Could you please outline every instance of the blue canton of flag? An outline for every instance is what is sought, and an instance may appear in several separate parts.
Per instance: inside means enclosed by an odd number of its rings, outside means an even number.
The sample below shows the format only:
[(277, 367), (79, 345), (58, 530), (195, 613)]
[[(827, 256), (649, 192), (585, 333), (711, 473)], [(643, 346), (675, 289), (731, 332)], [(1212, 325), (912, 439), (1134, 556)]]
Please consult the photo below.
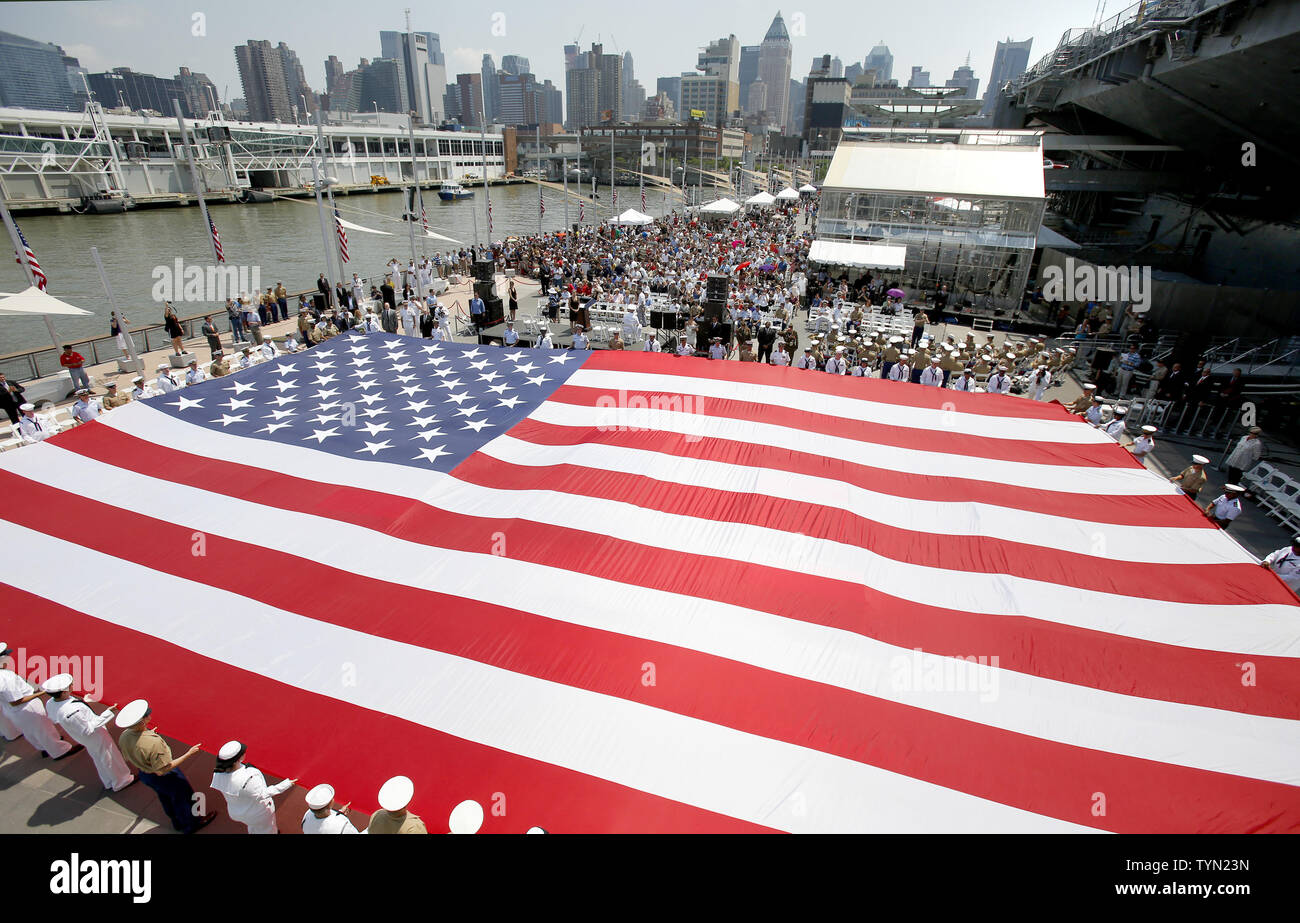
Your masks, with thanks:
[(368, 459), (448, 472), (490, 440), (522, 421), (585, 363), (591, 352), (474, 346), (378, 333), (341, 335), (311, 349), (148, 400), (149, 405), (193, 425), (228, 433), (319, 450), (343, 457)]

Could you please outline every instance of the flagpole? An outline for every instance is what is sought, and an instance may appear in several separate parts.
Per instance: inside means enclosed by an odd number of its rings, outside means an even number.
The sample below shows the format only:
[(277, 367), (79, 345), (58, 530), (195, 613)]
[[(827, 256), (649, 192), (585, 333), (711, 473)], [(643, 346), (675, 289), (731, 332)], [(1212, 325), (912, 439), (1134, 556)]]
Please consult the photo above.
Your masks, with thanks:
[(615, 185), (616, 181), (615, 166), (615, 153), (614, 149), (615, 139), (615, 130), (613, 120), (611, 116), (610, 127), (610, 136), (611, 140), (610, 153), (611, 175), (610, 189), (611, 197), (611, 217), (617, 216), (616, 205), (617, 207)]
[[(35, 276), (32, 270), (24, 247), (16, 225), (9, 211), (2, 192), (0, 190), (0, 216), (5, 224), (15, 249), (16, 254), (21, 262), (28, 279), (30, 287), (37, 287)], [(62, 345), (49, 315), (41, 314), (57, 355)]]
[[(326, 193), (331, 216), (335, 222), (335, 243), (334, 250), (337, 269), (339, 274), (338, 281), (346, 285), (346, 276), (341, 249), (342, 244), (338, 239), (338, 218), (332, 194), (332, 189), (331, 185), (326, 185)], [(319, 151), (322, 173), (327, 169), (326, 150), (323, 131), (322, 111), (319, 107), (316, 112), (317, 132), (317, 144)], [(332, 286), (331, 291), (335, 291)]]
[(644, 132), (640, 137), (640, 154), (638, 160), (638, 170), (642, 210), (645, 211), (644, 174), (645, 163), (644, 162), (644, 147), (645, 143)]
[(409, 203), (407, 207), (407, 219), (411, 252), (411, 261), (414, 266), (416, 256), (415, 237), (414, 233), (416, 198), (419, 188), (419, 174), (415, 154), (415, 146), (414, 123), (415, 111), (411, 109), (408, 113), (408, 134), (412, 164), (413, 190), (409, 196)]
[(112, 311), (116, 317), (121, 332), (127, 344), (127, 352), (134, 365), (139, 376), (144, 377), (145, 371), (143, 363), (137, 353), (128, 321), (117, 305), (97, 247), (91, 246), (91, 253), (95, 263)]
[[(313, 185), (321, 231), (325, 257), (325, 273), (327, 277), (333, 274), (331, 255), (332, 250), (329, 231), (327, 225), (321, 191), (322, 182), (317, 158), (313, 157), (311, 161), (314, 182)], [(332, 303), (334, 287), (333, 282), (327, 279), (329, 290), (326, 294), (326, 308)]]
[(203, 193), (203, 184), (190, 140), (189, 132), (182, 113), (178, 99), (173, 98), (173, 108), (177, 119), (186, 153), (186, 158), (190, 166), (195, 192), (200, 210), (204, 223), (204, 229), (210, 245), (215, 265), (224, 261), (217, 254), (215, 241), (212, 232), (212, 223), (207, 208)]
[(569, 195), (567, 177), (567, 158), (562, 155), (562, 171), (564, 192), (565, 226), (566, 232), (571, 232), (569, 220), (569, 203), (568, 199)]
[(487, 152), (487, 145), (485, 127), (487, 117), (486, 112), (485, 87), (482, 81), (480, 81), (480, 90), (482, 113), (480, 120), (480, 133), (481, 139), (483, 175), (482, 180), (485, 193), (487, 221), (487, 245), (490, 252), (492, 246), (491, 238), (492, 234), (491, 205), (486, 152)]
[[(536, 155), (535, 159), (536, 169), (540, 174), (540, 119), (536, 128), (535, 142), (536, 148)], [(538, 188), (539, 186), (539, 192), (538, 236), (541, 237), (542, 233), (543, 216), (542, 207), (542, 185), (539, 177)]]

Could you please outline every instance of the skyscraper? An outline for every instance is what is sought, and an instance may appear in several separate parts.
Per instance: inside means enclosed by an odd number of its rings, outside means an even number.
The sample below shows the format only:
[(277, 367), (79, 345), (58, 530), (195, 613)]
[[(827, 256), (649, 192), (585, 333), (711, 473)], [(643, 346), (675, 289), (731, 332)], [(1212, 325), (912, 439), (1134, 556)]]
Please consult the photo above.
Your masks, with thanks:
[(415, 111), (417, 119), (427, 124), (436, 124), (444, 118), (442, 96), (446, 77), (439, 37), (435, 33), (380, 31), (381, 57), (397, 61), (400, 75), (405, 87), (405, 94), (411, 109)]
[(911, 75), (906, 86), (910, 88), (926, 88), (930, 87), (930, 73), (926, 71), (920, 66), (911, 66)]
[(531, 73), (516, 74), (503, 70), (498, 75), (501, 105), (499, 120), (503, 125), (516, 126), (537, 124), (544, 120), (539, 117), (537, 101), (537, 88), (535, 78)]
[[(759, 60), (761, 45), (741, 46), (738, 74), (739, 88), (739, 98), (742, 104), (743, 110), (746, 115), (759, 114), (751, 110), (748, 104), (750, 86), (759, 79)], [(761, 95), (766, 99), (766, 92)]]
[(204, 73), (194, 73), (187, 67), (181, 66), (175, 80), (183, 96), (182, 109), (197, 117), (203, 116), (214, 107), (219, 107), (219, 99), (215, 85)]
[(284, 74), (286, 92), (291, 108), (303, 113), (314, 112), (318, 107), (318, 102), (306, 79), (302, 66), (296, 54), (283, 42), (279, 42), (277, 48)]
[(96, 100), (106, 108), (125, 106), (133, 110), (151, 110), (170, 116), (173, 111), (172, 100), (180, 101), (183, 115), (191, 117), (197, 113), (190, 109), (180, 86), (176, 80), (132, 71), (129, 67), (118, 67), (108, 72), (87, 74), (87, 81)]
[[(70, 66), (76, 66), (76, 59), (67, 58), (60, 46), (29, 39), (6, 32), (0, 32), (0, 105), (16, 107), (73, 111), (82, 108), (67, 77)], [(74, 63), (65, 65), (65, 59)]]
[(599, 111), (598, 106), (600, 74), (598, 69), (584, 66), (571, 68), (566, 71), (566, 80), (567, 122), (569, 129), (576, 129), (599, 123)]
[(503, 55), (500, 70), (504, 73), (518, 76), (521, 75), (531, 73), (530, 63), (528, 58), (518, 55)]
[(287, 90), (282, 55), (268, 40), (248, 40), (245, 45), (236, 46), (235, 53), (250, 121), (288, 121), (292, 119), (292, 106)]
[(792, 51), (790, 37), (779, 10), (760, 45), (759, 76), (767, 86), (767, 110), (769, 123), (785, 130), (790, 116), (789, 95)]
[(607, 116), (615, 120), (621, 118), (623, 82), (622, 74), (623, 58), (617, 54), (604, 54), (603, 44), (593, 44), (590, 56), (591, 66), (599, 71), (598, 104), (600, 120), (604, 121)]
[(487, 123), (489, 124), (499, 119), (500, 101), (500, 90), (495, 62), (491, 54), (485, 53), (482, 58), (481, 75), (483, 90), (483, 102)]
[(864, 69), (876, 70), (878, 84), (883, 84), (892, 79), (892, 71), (894, 60), (893, 56), (888, 47), (882, 41), (873, 47), (866, 57), (864, 64)]
[(978, 98), (979, 79), (975, 77), (973, 70), (970, 66), (968, 53), (966, 63), (955, 70), (952, 77), (944, 83), (946, 87), (962, 88), (966, 91), (959, 98), (974, 99)]
[(459, 121), (466, 126), (478, 127), (484, 124), (483, 119), (483, 110), (482, 73), (462, 73), (457, 76), (457, 85), (459, 97)]
[(739, 42), (734, 34), (711, 43), (699, 54), (697, 68), (702, 74), (684, 74), (681, 79), (681, 116), (688, 119), (693, 109), (705, 112), (704, 123), (712, 125), (723, 125), (740, 107), (738, 76), (740, 51)]
[(991, 111), (999, 91), (1003, 85), (1024, 73), (1028, 66), (1032, 42), (1032, 38), (1021, 42), (1016, 42), (1008, 38), (1006, 42), (999, 41), (996, 46), (995, 54), (984, 98), (983, 112), (987, 113)]
[(675, 110), (680, 113), (681, 105), (681, 76), (674, 77), (663, 77), (657, 78), (656, 85), (656, 95), (659, 93), (665, 93), (672, 102)]

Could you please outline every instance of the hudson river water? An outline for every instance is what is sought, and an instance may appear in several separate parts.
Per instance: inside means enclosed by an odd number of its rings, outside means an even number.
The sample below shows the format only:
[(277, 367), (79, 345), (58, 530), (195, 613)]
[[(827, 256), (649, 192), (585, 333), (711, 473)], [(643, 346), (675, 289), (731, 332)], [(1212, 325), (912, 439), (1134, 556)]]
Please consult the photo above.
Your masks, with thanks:
[[(107, 334), (110, 307), (89, 248), (97, 246), (117, 302), (134, 326), (160, 323), (164, 307), (152, 297), (157, 266), (173, 271), (177, 257), (187, 265), (210, 266), (213, 259), (198, 207), (142, 209), (116, 215), (73, 215), (21, 216), (17, 219), (49, 279), (49, 294), (94, 313), (92, 317), (60, 317), (53, 319), (59, 337), (77, 338)], [(314, 198), (243, 205), (219, 204), (209, 208), (222, 240), (227, 265), (259, 270), (262, 289), (282, 281), (291, 292), (311, 289), (324, 266), (324, 246)], [(390, 237), (349, 230), (347, 275), (356, 272), (362, 277), (377, 276), (391, 257), (407, 262), (411, 251), (406, 222), (401, 222), (402, 194), (396, 192), (336, 197), (336, 203), (345, 221), (391, 233)], [(441, 203), (434, 188), (423, 193), (430, 229), (471, 246), (477, 218), (479, 241), (487, 242), (484, 191), (477, 187), (472, 198), (452, 203)], [(538, 232), (538, 194), (535, 186), (516, 185), (491, 188), (493, 239)], [(50, 345), (49, 334), (38, 317), (0, 316), (0, 354)], [(547, 188), (543, 230), (562, 230), (565, 216), (563, 193)], [(0, 292), (17, 292), (28, 286), (22, 268), (10, 258), (0, 261)], [(221, 310), (220, 302), (189, 302), (173, 298), (180, 316)], [(421, 236), (417, 225), (416, 254), (451, 250), (458, 245)], [(647, 211), (657, 217), (669, 210), (663, 191), (646, 187)], [(618, 187), (618, 210), (641, 207), (637, 187)], [(601, 187), (597, 216), (587, 204), (585, 223), (608, 218), (608, 187)], [(578, 202), (569, 201), (569, 223), (578, 221)], [(683, 200), (679, 192), (673, 199), (679, 209)], [(717, 196), (705, 189), (705, 202)]]

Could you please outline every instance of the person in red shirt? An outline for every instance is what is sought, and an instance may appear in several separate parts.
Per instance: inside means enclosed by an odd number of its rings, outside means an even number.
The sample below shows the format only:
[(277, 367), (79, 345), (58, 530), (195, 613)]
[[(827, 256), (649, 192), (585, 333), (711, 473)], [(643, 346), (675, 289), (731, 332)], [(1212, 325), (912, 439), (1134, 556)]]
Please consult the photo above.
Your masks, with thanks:
[(73, 382), (74, 391), (78, 388), (90, 389), (90, 381), (83, 367), (85, 361), (83, 356), (73, 350), (72, 346), (65, 344), (60, 357), (60, 363), (63, 368), (67, 369)]

